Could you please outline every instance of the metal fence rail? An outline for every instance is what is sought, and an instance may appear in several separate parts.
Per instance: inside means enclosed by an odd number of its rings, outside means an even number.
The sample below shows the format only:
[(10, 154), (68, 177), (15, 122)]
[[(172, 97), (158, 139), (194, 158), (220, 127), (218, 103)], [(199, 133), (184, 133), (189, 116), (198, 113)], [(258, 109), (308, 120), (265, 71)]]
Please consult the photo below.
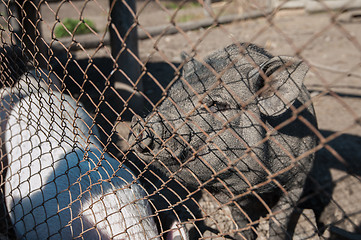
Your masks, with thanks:
[(361, 208), (358, 203), (361, 199), (361, 107), (361, 32), (361, 2), (357, 0), (254, 1), (240, 0), (227, 1), (147, 0), (130, 1), (124, 0), (61, 1), (53, 0), (0, 0), (0, 36), (2, 44), (0, 55), (1, 102), (0, 106), (1, 176), (0, 187), (0, 239), (264, 239), (361, 239)]

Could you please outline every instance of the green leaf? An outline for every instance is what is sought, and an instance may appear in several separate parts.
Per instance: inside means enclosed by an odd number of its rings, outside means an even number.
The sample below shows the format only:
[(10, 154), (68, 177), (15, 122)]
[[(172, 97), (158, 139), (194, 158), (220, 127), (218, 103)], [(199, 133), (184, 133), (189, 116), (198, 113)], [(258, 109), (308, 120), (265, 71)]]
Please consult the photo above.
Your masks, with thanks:
[(54, 34), (55, 32), (55, 37), (59, 38), (60, 37), (70, 36), (70, 34), (78, 35), (82, 34), (91, 33), (91, 29), (96, 32), (97, 32), (97, 28), (96, 30), (95, 25), (90, 19), (85, 19), (81, 22), (80, 20), (68, 18), (64, 18), (63, 22), (62, 20), (63, 25), (59, 24), (55, 29)]

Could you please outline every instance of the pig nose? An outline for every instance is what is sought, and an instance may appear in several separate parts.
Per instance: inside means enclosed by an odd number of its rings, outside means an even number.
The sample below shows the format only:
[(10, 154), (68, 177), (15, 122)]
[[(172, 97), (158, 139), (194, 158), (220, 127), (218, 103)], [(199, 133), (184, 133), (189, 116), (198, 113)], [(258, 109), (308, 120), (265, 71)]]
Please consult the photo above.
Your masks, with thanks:
[(138, 117), (137, 116), (135, 120), (134, 116), (132, 122), (135, 123), (132, 128), (133, 136), (134, 134), (135, 144), (135, 150), (142, 153), (150, 152), (150, 150), (153, 150), (154, 146), (154, 135), (149, 128), (146, 127)]

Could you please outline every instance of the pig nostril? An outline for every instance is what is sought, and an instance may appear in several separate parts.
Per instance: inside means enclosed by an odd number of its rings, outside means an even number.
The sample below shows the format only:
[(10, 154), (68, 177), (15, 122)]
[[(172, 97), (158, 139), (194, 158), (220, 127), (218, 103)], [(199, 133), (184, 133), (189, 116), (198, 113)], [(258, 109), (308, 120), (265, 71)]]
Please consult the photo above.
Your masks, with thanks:
[(149, 152), (154, 148), (154, 143), (153, 136), (150, 131), (149, 131), (146, 129), (143, 130), (145, 131), (140, 132), (138, 136), (136, 137), (137, 145), (136, 147), (137, 151), (144, 153)]
[(142, 141), (143, 137), (143, 132), (140, 132), (138, 136), (136, 138), (137, 143), (138, 142)]
[(143, 120), (136, 116), (133, 116), (132, 123), (132, 134), (131, 138), (135, 140), (135, 143), (134, 148), (137, 152), (144, 153), (149, 152), (154, 149), (155, 146), (154, 141), (154, 136), (150, 128), (146, 126)]

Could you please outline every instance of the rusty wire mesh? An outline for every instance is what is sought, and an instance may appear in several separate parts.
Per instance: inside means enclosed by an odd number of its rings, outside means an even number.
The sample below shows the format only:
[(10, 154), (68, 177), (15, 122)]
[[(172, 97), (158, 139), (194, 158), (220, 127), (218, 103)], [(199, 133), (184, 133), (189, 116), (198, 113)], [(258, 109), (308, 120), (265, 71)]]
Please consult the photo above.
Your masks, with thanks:
[(1, 0), (0, 30), (2, 46), (0, 54), (1, 88), (1, 176), (0, 239), (24, 238), (28, 239), (59, 238), (171, 239), (361, 239), (360, 195), (361, 153), (360, 101), (361, 55), (361, 3), (357, 0), (287, 0), (163, 1), (137, 0), (47, 1)]

